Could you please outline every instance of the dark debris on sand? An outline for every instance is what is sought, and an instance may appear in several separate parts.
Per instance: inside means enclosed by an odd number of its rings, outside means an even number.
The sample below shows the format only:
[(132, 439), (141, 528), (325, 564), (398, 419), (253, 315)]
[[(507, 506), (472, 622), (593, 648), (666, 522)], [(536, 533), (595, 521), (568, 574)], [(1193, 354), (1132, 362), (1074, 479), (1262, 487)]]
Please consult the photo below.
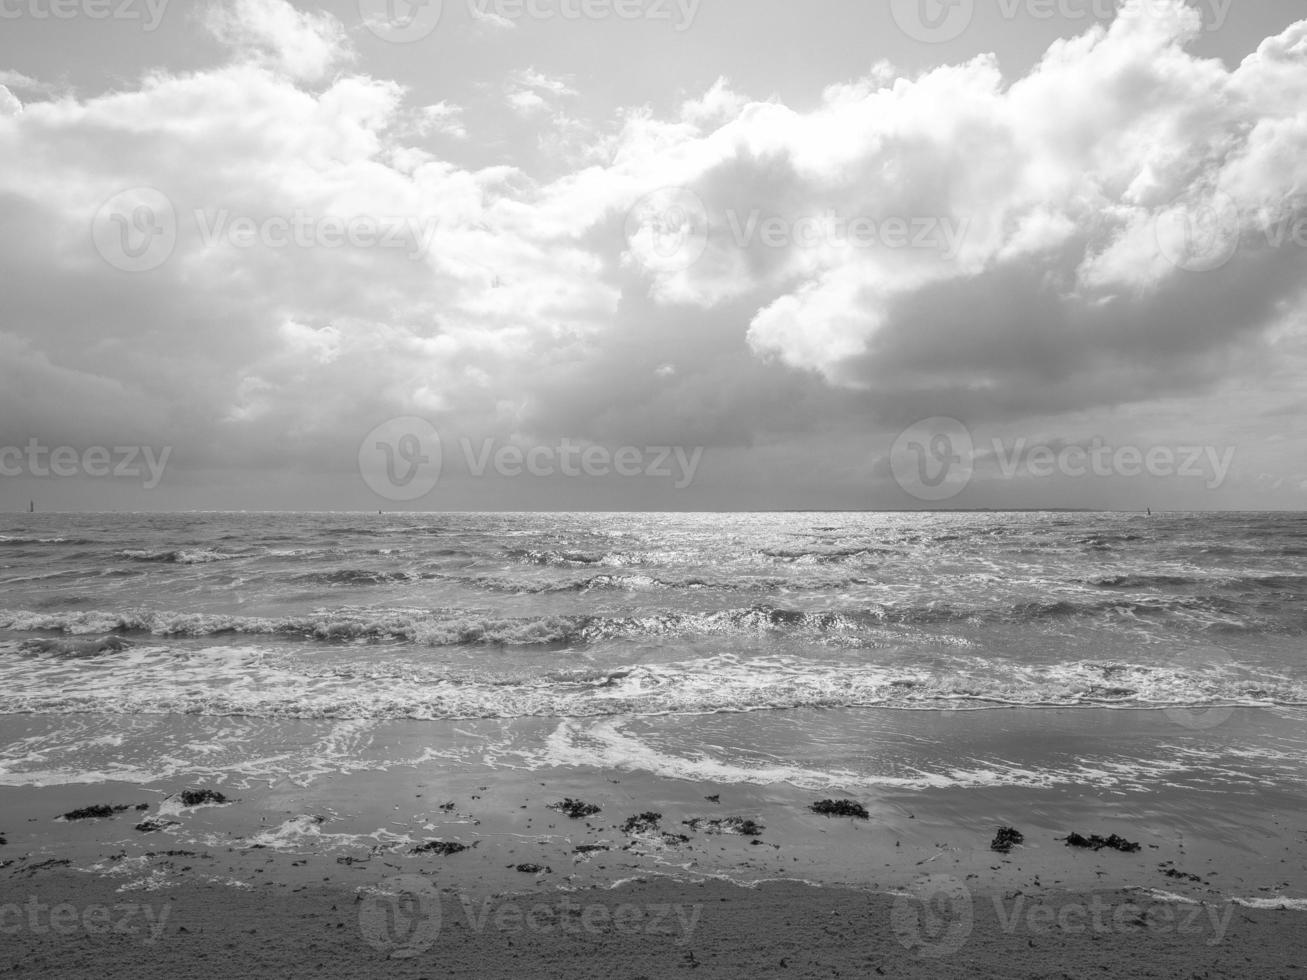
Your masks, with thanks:
[(410, 854), (436, 854), (442, 856), (447, 856), (463, 852), (469, 849), (467, 845), (451, 841), (433, 840), (411, 849)]
[(588, 854), (598, 852), (603, 852), (611, 850), (610, 844), (583, 844), (577, 845), (574, 849), (574, 853), (581, 854)]
[(207, 804), (224, 805), (232, 802), (221, 793), (207, 789), (200, 789), (196, 790), (184, 790), (179, 796), (184, 807), (194, 807)]
[(1141, 845), (1137, 843), (1128, 841), (1116, 834), (1104, 838), (1097, 834), (1091, 835), (1087, 838), (1073, 831), (1064, 839), (1067, 846), (1092, 849), (1096, 851), (1107, 848), (1127, 853), (1136, 852), (1141, 849)]
[(820, 815), (831, 816), (851, 817), (865, 820), (869, 819), (869, 813), (863, 805), (854, 801), (846, 800), (835, 801), (826, 799), (810, 805), (809, 810)]
[(177, 826), (179, 822), (158, 816), (151, 816), (137, 824), (134, 829), (139, 832), (146, 833), (161, 831), (171, 826)]
[(709, 819), (696, 817), (682, 822), (694, 831), (703, 830), (707, 833), (728, 834), (734, 834), (752, 837), (759, 837), (765, 829), (764, 825), (752, 819), (735, 816), (719, 819), (715, 818)]
[(100, 819), (112, 817), (118, 814), (132, 809), (140, 811), (148, 809), (149, 804), (119, 805), (110, 805), (102, 804), (90, 806), (71, 811), (62, 815), (62, 819), (66, 821), (77, 821), (89, 819)]
[(1009, 827), (1000, 827), (990, 845), (991, 850), (1005, 854), (1009, 853), (1014, 845), (1020, 845), (1024, 843), (1024, 835), (1016, 829)]
[(578, 819), (595, 815), (601, 812), (602, 808), (598, 805), (566, 797), (564, 800), (553, 804), (549, 804), (549, 808), (559, 811), (573, 819)]
[(629, 817), (621, 828), (623, 833), (629, 834), (657, 832), (660, 828), (661, 813), (648, 811), (637, 815)]
[(523, 863), (515, 866), (515, 870), (522, 873), (533, 874), (552, 874), (552, 868), (550, 867), (532, 863)]

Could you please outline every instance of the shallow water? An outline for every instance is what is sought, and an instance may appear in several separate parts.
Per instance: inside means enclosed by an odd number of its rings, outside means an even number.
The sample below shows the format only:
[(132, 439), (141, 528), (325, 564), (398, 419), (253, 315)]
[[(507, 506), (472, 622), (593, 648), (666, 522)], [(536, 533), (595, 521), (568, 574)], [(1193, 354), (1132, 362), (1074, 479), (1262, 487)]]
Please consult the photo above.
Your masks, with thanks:
[[(183, 715), (213, 719), (214, 737), (170, 747), (169, 766), (199, 769), (241, 747), (245, 759), (273, 720), (318, 719), (363, 729), (384, 720), (497, 719), (510, 742), (514, 718), (554, 719), (549, 740), (531, 747), (551, 764), (641, 769), (671, 777), (819, 786), (1043, 785), (1070, 780), (1137, 785), (1170, 772), (1155, 757), (1122, 751), (1109, 768), (1066, 765), (1036, 772), (949, 744), (910, 758), (882, 754), (867, 709), (1160, 708), (1177, 736), (1219, 730), (1235, 705), (1289, 714), (1307, 703), (1307, 518), (1298, 515), (876, 514), (622, 515), (204, 515), (16, 515), (0, 520), (0, 714), (38, 714), (51, 720), (33, 738), (0, 748), (0, 782), (84, 780), (110, 738), (108, 760), (148, 775), (155, 718)], [(1295, 744), (1248, 744), (1249, 765), (1282, 753), (1275, 779), (1290, 778)], [(304, 758), (300, 772), (315, 772), (323, 761)]]

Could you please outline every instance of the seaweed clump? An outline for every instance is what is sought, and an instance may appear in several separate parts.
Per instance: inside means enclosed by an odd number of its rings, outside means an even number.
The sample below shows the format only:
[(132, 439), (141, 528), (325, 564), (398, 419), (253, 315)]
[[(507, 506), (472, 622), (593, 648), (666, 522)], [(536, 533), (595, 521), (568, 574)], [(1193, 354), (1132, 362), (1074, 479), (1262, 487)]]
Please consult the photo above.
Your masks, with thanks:
[(660, 829), (661, 813), (648, 811), (628, 818), (621, 829), (625, 834), (648, 833), (656, 832)]
[(433, 840), (413, 848), (409, 853), (416, 854), (436, 854), (442, 856), (447, 856), (463, 852), (468, 849), (468, 846), (458, 842), (450, 841)]
[(61, 815), (64, 821), (77, 821), (89, 819), (100, 819), (112, 817), (130, 809), (143, 810), (148, 808), (149, 804), (129, 805), (110, 805), (100, 804), (77, 809)]
[(1009, 853), (1014, 845), (1020, 845), (1024, 843), (1024, 835), (1019, 831), (1010, 827), (1000, 827), (990, 845), (991, 850), (1005, 854)]
[(759, 837), (765, 829), (764, 825), (750, 818), (732, 816), (727, 818), (717, 819), (708, 819), (697, 817), (682, 822), (696, 831), (702, 829), (709, 834), (734, 834), (752, 837)]
[(178, 822), (157, 816), (151, 816), (137, 824), (134, 829), (139, 832), (146, 833), (161, 831), (169, 827), (178, 825)]
[(1136, 852), (1141, 849), (1141, 845), (1135, 842), (1131, 842), (1114, 833), (1105, 839), (1096, 833), (1087, 838), (1073, 831), (1065, 839), (1067, 846), (1092, 849), (1096, 851), (1107, 848), (1127, 853)]
[(867, 820), (870, 815), (864, 806), (854, 801), (846, 800), (837, 801), (826, 799), (812, 804), (809, 808), (812, 812), (829, 817), (833, 816), (850, 817)]
[(549, 805), (549, 808), (563, 813), (570, 818), (577, 819), (592, 816), (601, 812), (602, 808), (598, 805), (566, 797), (564, 800)]
[(230, 802), (222, 793), (207, 789), (185, 790), (180, 794), (181, 803), (186, 807), (194, 807), (207, 804), (224, 805)]
[(522, 873), (533, 874), (552, 874), (552, 868), (533, 863), (524, 863), (516, 865), (515, 870)]

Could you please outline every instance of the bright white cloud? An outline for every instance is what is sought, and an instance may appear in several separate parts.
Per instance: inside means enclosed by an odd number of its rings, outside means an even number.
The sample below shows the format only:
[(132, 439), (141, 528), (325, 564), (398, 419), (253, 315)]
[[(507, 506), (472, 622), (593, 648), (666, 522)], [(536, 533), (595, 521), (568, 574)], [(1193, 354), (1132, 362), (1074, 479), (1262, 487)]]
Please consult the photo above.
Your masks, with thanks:
[(341, 63), (352, 61), (354, 57), (342, 24), (328, 12), (317, 13), (298, 9), (286, 0), (223, 0), (209, 7), (206, 13), (206, 25), (213, 35), (245, 57), (275, 68), (298, 80), (312, 82), (320, 80)]

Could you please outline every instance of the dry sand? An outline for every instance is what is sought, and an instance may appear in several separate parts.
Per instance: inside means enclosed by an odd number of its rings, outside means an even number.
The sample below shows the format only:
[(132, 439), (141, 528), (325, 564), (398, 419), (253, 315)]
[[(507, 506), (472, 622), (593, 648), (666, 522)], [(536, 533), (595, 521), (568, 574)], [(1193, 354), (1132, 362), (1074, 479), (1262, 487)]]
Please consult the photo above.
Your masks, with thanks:
[[(23, 915), (6, 914), (0, 967), (20, 976), (102, 977), (690, 977), (1290, 977), (1307, 968), (1307, 943), (1300, 912), (1149, 904), (1133, 893), (1070, 894), (1049, 892), (1021, 899), (977, 893), (970, 900), (970, 916), (947, 915), (932, 932), (921, 906), (905, 898), (784, 883), (745, 888), (719, 882), (689, 884), (657, 879), (562, 894), (550, 889), (495, 896), (458, 893), (457, 875), (437, 871), (428, 880), (438, 898), (435, 916), (422, 900), (391, 905), (389, 898), (332, 882), (306, 885), (271, 879), (252, 889), (192, 883), (157, 892), (121, 893), (110, 880), (58, 870), (6, 882), (6, 902), (22, 901)], [(92, 935), (87, 920), (98, 907), (108, 910), (105, 928), (135, 931)], [(50, 911), (31, 913), (33, 900), (49, 907), (69, 903), (57, 930), (49, 927)], [(1229, 914), (1219, 940), (1213, 924)]]

